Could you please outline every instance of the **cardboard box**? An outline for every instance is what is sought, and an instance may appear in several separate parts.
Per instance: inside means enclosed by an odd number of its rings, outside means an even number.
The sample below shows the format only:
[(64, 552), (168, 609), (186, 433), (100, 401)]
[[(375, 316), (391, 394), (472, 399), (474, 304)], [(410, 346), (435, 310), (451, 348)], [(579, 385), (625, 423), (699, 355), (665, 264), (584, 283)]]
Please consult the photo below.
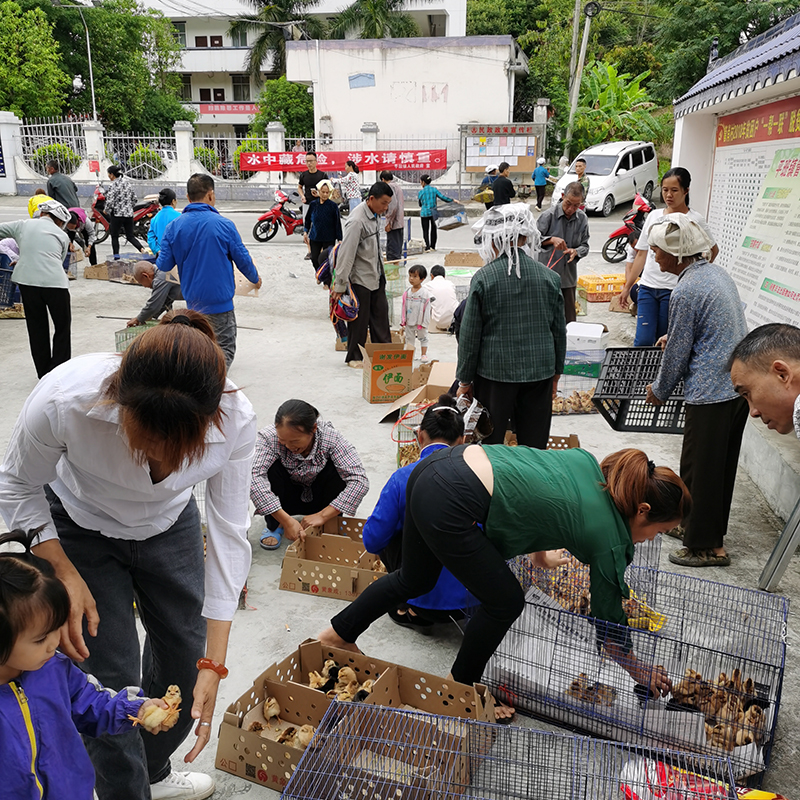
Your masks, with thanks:
[(476, 252), (466, 252), (452, 251), (445, 255), (444, 266), (459, 266), (482, 267), (484, 263), (480, 255)]
[(438, 360), (432, 360), (426, 363), (422, 363), (412, 371), (412, 381), (411, 385), (412, 391), (426, 385), (428, 382), (430, 374), (433, 364), (438, 363)]
[(425, 403), (437, 399), (439, 395), (448, 392), (455, 381), (456, 363), (433, 361), (430, 366), (427, 382), (396, 399), (388, 409), (381, 414), (380, 422), (384, 421), (392, 414), (413, 403)]
[(363, 360), (362, 395), (369, 403), (391, 403), (399, 396), (406, 394), (410, 390), (414, 351), (401, 344), (379, 344), (369, 343), (360, 347)]
[(605, 349), (609, 340), (609, 333), (606, 325), (595, 323), (571, 322), (567, 324), (567, 350), (587, 351), (588, 350)]
[(106, 262), (101, 264), (93, 265), (85, 265), (83, 272), (83, 277), (86, 279), (109, 280), (108, 269)]
[(289, 544), (283, 558), (279, 588), (288, 591), (352, 601), (374, 582), (386, 574), (385, 569), (377, 570), (380, 560), (377, 556), (366, 552), (362, 543), (347, 536), (323, 534), (307, 536), (305, 542), (296, 541)]
[(317, 534), (336, 534), (348, 537), (354, 541), (361, 542), (363, 539), (363, 526), (366, 520), (362, 518), (352, 518), (344, 516), (337, 516), (337, 517), (327, 520), (322, 527), (312, 526), (308, 529), (312, 535)]

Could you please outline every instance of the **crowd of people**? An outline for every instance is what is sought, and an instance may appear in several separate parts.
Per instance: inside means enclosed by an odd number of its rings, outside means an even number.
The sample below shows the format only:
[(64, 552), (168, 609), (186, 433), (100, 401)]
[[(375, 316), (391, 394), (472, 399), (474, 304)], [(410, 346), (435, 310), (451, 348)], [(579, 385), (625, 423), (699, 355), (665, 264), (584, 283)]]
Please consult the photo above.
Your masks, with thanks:
[[(0, 539), (20, 549), (0, 552), (0, 716), (23, 719), (27, 707), (40, 714), (40, 756), (33, 770), (22, 727), (0, 726), (6, 785), (15, 797), (90, 797), (93, 787), (101, 800), (202, 799), (214, 791), (212, 776), (173, 769), (171, 758), (187, 736), (196, 736), (184, 761), (191, 763), (209, 741), (219, 683), (227, 674), (229, 628), (251, 565), (250, 506), (264, 519), (259, 545), (272, 551), (339, 516), (355, 516), (369, 489), (369, 475), (356, 448), (309, 399), (287, 399), (260, 431), (248, 396), (227, 377), (236, 347), (234, 266), (255, 286), (262, 280), (234, 225), (217, 211), (213, 178), (197, 174), (187, 184), (188, 205), (178, 214), (173, 190), (162, 190), (149, 244), (157, 260), (137, 264), (135, 277), (152, 295), (130, 327), (161, 317), (159, 324), (138, 335), (122, 356), (104, 353), (69, 358), (69, 288), (62, 264), (71, 244), (65, 228), (79, 233), (85, 220), (50, 195), (36, 203), (36, 218), (0, 225), (0, 238), (12, 237), (20, 248), (13, 278), (21, 288), (38, 383), (23, 405), (0, 468), (0, 513), (11, 532)], [(635, 681), (662, 696), (671, 688), (668, 672), (635, 654), (622, 604), (629, 593), (623, 575), (637, 544), (668, 532), (684, 541), (671, 560), (688, 567), (726, 566), (731, 560), (724, 546), (746, 413), (781, 433), (800, 432), (800, 328), (775, 323), (748, 332), (736, 286), (723, 267), (712, 263), (718, 251), (705, 223), (688, 207), (689, 174), (677, 167), (661, 183), (667, 209), (648, 220), (629, 273), (624, 300), (643, 267), (637, 336), (664, 349), (659, 376), (647, 390), (647, 402), (661, 405), (683, 379), (687, 411), (679, 474), (635, 449), (620, 450), (599, 461), (586, 450), (547, 450), (554, 394), (566, 359), (566, 324), (574, 318), (577, 262), (589, 252), (582, 172), (556, 205), (537, 216), (506, 187), (508, 164), (500, 164), (493, 182), (494, 201), (474, 227), (482, 261), (460, 313), (456, 386), (427, 407), (416, 431), (420, 460), (393, 473), (363, 528), (364, 546), (381, 557), (388, 570), (317, 635), (324, 644), (357, 651), (357, 639), (383, 614), (407, 629), (427, 628), (475, 607), (451, 671), (452, 680), (480, 682), (486, 664), (523, 608), (524, 594), (506, 561), (521, 554), (543, 569), (560, 566), (564, 548), (590, 567), (597, 642)], [(331, 268), (330, 302), (354, 302), (358, 315), (347, 324), (347, 364), (361, 367), (360, 344), (390, 342), (385, 266), (404, 203), (390, 172), (356, 198), (353, 163), (338, 187), (351, 212), (343, 227), (332, 183), (310, 154), (300, 180), (309, 251), (316, 272)], [(460, 309), (443, 266), (411, 265), (401, 308), (406, 345), (427, 351), (429, 329), (448, 330)], [(134, 726), (174, 682), (192, 692), (174, 724), (143, 733)], [(466, 442), (461, 397), (480, 400), (492, 418), (493, 430), (480, 444)], [(441, 194), (424, 175), (418, 198), (427, 248), (436, 249), (434, 213)], [(192, 487), (206, 481), (206, 550)], [(72, 203), (67, 183), (54, 170), (48, 190)], [(140, 649), (133, 602), (146, 637)], [(515, 709), (499, 704), (497, 718), (512, 717)], [(502, 444), (512, 427), (520, 447)], [(381, 250), (381, 228), (388, 235), (386, 260)], [(51, 348), (47, 313), (57, 328)]]

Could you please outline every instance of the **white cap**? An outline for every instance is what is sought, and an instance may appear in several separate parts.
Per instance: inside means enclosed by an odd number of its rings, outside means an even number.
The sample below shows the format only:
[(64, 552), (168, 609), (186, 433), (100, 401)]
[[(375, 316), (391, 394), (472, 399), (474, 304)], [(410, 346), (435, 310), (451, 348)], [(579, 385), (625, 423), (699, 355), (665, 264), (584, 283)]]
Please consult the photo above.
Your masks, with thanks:
[(485, 168), (485, 173), (490, 173), (497, 170), (498, 169), (498, 165), (490, 165)]
[(64, 205), (54, 200), (49, 200), (39, 204), (35, 213), (34, 212), (34, 217), (40, 217), (42, 213), (47, 213), (65, 223), (70, 221), (70, 213)]
[(537, 164), (542, 165), (545, 163), (545, 158), (543, 157), (539, 157), (541, 158), (537, 159)]

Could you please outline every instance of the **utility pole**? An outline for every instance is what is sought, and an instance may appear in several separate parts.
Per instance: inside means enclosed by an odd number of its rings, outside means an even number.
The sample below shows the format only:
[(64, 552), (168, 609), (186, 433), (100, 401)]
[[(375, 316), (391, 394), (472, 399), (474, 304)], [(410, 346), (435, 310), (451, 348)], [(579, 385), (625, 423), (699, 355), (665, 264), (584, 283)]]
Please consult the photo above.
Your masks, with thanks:
[(581, 13), (581, 0), (575, 0), (575, 5), (573, 19), (571, 55), (569, 70), (569, 89), (568, 93), (571, 98), (574, 83), (576, 75), (575, 70), (578, 53), (578, 46), (579, 32)]
[(592, 17), (599, 13), (600, 9), (598, 3), (590, 2), (585, 6), (584, 13), (586, 17), (576, 71), (572, 86), (572, 91), (570, 101), (570, 111), (564, 151), (564, 156), (569, 159), (571, 141), (574, 125), (574, 118), (576, 113), (579, 97), (582, 77), (588, 44)]

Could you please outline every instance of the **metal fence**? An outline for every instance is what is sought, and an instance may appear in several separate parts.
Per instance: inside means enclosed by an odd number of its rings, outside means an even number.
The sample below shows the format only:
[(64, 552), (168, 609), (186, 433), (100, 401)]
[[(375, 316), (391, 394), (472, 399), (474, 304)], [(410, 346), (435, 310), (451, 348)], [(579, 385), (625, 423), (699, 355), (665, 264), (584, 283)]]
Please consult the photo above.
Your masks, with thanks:
[(239, 153), (246, 151), (267, 152), (268, 148), (268, 139), (251, 136), (245, 137), (210, 135), (197, 134), (194, 140), (194, 158), (201, 163), (206, 170), (216, 177), (231, 180), (247, 180), (256, 173), (239, 169)]
[(25, 163), (38, 175), (47, 176), (46, 165), (50, 160), (58, 161), (61, 171), (67, 174), (72, 174), (77, 170), (82, 160), (86, 158), (86, 143), (83, 130), (83, 120), (77, 117), (73, 119), (45, 118), (26, 119), (20, 129), (20, 152)]
[(173, 132), (157, 134), (119, 133), (109, 132), (104, 135), (105, 156), (111, 161), (122, 168), (130, 178), (142, 180), (152, 180), (163, 176), (172, 164), (177, 161), (176, 143)]

